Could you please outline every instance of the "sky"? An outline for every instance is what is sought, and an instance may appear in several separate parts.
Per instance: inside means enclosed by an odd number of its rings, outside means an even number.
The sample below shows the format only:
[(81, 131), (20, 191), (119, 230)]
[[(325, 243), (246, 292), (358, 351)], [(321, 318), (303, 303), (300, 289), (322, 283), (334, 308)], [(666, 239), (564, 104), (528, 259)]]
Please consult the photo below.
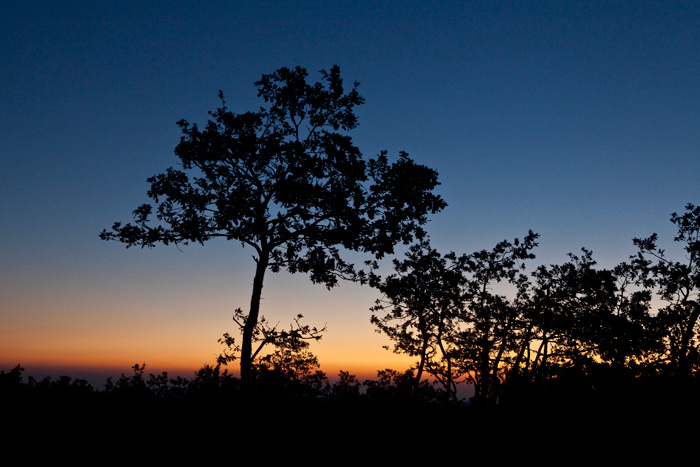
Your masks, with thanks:
[[(541, 1), (299, 1), (132, 2), (68, 1), (3, 2), (0, 27), (0, 371), (22, 364), (30, 375), (45, 376), (129, 373), (132, 365), (146, 363), (146, 372), (188, 376), (205, 364), (212, 364), (223, 348), (217, 341), (224, 332), (236, 333), (232, 311), (249, 304), (254, 267), (253, 252), (233, 242), (142, 250), (100, 240), (98, 234), (115, 221), (130, 221), (133, 209), (147, 201), (147, 178), (178, 164), (173, 151), (180, 139), (179, 119), (202, 124), (217, 106), (220, 89), (231, 111), (244, 112), (260, 105), (253, 82), (281, 67), (304, 66), (315, 80), (319, 71), (337, 64), (347, 84), (357, 80), (366, 103), (358, 109), (359, 126), (352, 134), (355, 143), (368, 158), (386, 149), (393, 158), (402, 150), (440, 173), (439, 192), (449, 205), (426, 226), (434, 246), (443, 252), (470, 253), (534, 231), (541, 234), (533, 265), (560, 263), (582, 247), (590, 248), (601, 267), (611, 267), (635, 252), (631, 239), (658, 232), (661, 244), (673, 250), (671, 214), (700, 199), (700, 3), (693, 1)], [(381, 348), (391, 343), (372, 328), (369, 309), (378, 297), (376, 290), (347, 283), (328, 292), (303, 275), (267, 274), (261, 311), (271, 322), (286, 326), (300, 312), (308, 324), (328, 327), (325, 336), (311, 347), (329, 377), (341, 370), (368, 377), (383, 368), (406, 369), (411, 362)]]

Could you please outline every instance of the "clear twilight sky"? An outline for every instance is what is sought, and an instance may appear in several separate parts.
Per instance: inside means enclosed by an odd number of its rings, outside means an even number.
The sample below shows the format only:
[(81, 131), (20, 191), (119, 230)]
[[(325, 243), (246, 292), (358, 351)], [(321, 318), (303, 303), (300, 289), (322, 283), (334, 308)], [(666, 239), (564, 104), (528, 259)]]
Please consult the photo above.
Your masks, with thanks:
[[(559, 2), (437, 1), (256, 1), (162, 2), (36, 1), (3, 3), (0, 23), (0, 369), (8, 370), (20, 363), (35, 377), (81, 376), (88, 369), (118, 376), (136, 363), (146, 363), (146, 373), (165, 371), (187, 377), (204, 364), (213, 364), (222, 347), (216, 341), (225, 332), (234, 332), (233, 309), (248, 307), (254, 268), (251, 251), (234, 242), (141, 250), (98, 239), (98, 233), (116, 221), (130, 221), (132, 209), (147, 201), (147, 178), (179, 163), (173, 152), (179, 140), (178, 119), (204, 124), (222, 89), (230, 109), (241, 113), (261, 105), (252, 82), (282, 66), (305, 66), (315, 80), (319, 70), (338, 64), (347, 83), (358, 81), (366, 103), (358, 109), (360, 124), (353, 134), (356, 145), (370, 158), (385, 149), (394, 157), (402, 150), (440, 172), (440, 193), (450, 206), (432, 219), (427, 229), (436, 248), (465, 254), (534, 231), (542, 235), (532, 266), (564, 262), (567, 254), (588, 247), (602, 267), (613, 266), (635, 252), (631, 239), (658, 232), (663, 246), (673, 247), (670, 214), (700, 200), (700, 5), (697, 1)], [(374, 290), (347, 283), (330, 291), (312, 284), (305, 275), (268, 274), (263, 292), (262, 314), (284, 326), (299, 312), (309, 324), (328, 327), (324, 339), (311, 347), (330, 377), (342, 369), (370, 378), (383, 368), (406, 369), (410, 363), (381, 348), (390, 341), (373, 331), (369, 309), (378, 296)]]

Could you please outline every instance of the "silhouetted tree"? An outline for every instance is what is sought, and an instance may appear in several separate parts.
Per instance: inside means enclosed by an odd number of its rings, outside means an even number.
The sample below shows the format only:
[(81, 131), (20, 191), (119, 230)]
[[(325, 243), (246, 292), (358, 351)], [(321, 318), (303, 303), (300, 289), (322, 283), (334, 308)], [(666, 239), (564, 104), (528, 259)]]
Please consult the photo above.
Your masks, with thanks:
[(202, 129), (183, 120), (179, 122), (183, 135), (175, 150), (183, 169), (170, 168), (164, 173), (147, 179), (151, 185), (148, 195), (155, 201), (156, 224), (151, 223), (154, 206), (146, 203), (134, 210), (134, 224), (115, 223), (110, 231), (103, 231), (100, 238), (120, 241), (129, 246), (153, 247), (157, 245), (200, 243), (216, 238), (232, 240), (253, 248), (256, 265), (249, 311), (242, 334), (240, 361), (243, 384), (252, 377), (253, 337), (259, 318), (261, 293), (266, 270), (308, 273), (312, 281), (332, 288), (341, 277), (359, 278), (354, 267), (342, 258), (341, 249), (363, 252), (377, 258), (392, 253), (395, 244), (423, 238), (428, 214), (440, 211), (446, 203), (432, 191), (438, 184), (436, 171), (415, 163), (403, 152), (395, 163), (389, 162), (385, 152), (373, 159), (365, 159), (348, 134), (358, 123), (353, 109), (364, 102), (355, 85), (346, 93), (338, 66), (329, 71), (321, 71), (322, 82), (307, 83), (307, 70), (282, 68), (255, 83), (265, 105), (256, 111), (237, 114), (228, 109), (222, 95), (222, 107), (211, 113), (212, 120)]
[(616, 281), (616, 287), (615, 308), (607, 323), (608, 338), (604, 338), (601, 344), (601, 357), (615, 366), (625, 366), (636, 370), (645, 370), (655, 367), (658, 363), (659, 357), (662, 352), (662, 331), (658, 318), (652, 314), (652, 294), (650, 289), (645, 287), (640, 282), (640, 272), (634, 264), (623, 262), (616, 266), (612, 271)]
[(377, 371), (377, 379), (373, 380), (366, 380), (362, 383), (365, 387), (365, 397), (373, 404), (377, 404), (375, 407), (385, 408), (406, 406), (415, 403), (426, 403), (434, 402), (439, 399), (439, 393), (426, 381), (422, 381), (416, 390), (415, 383), (415, 376), (413, 370), (409, 369), (403, 372), (391, 369)]
[[(318, 369), (320, 365), (316, 357), (308, 350), (310, 341), (320, 340), (326, 327), (321, 329), (301, 324), (302, 315), (298, 314), (288, 329), (278, 329), (277, 325), (272, 325), (262, 315), (254, 330), (252, 338), (254, 349), (251, 357), (253, 370), (257, 377), (265, 375), (261, 384), (270, 384), (273, 378), (277, 380), (277, 386), (284, 383), (297, 384), (301, 383), (322, 386), (325, 375), (321, 376)], [(217, 365), (225, 365), (240, 358), (240, 347), (229, 333), (225, 333), (219, 341), (226, 347), (217, 360)], [(233, 320), (243, 330), (248, 317), (240, 308), (235, 311)], [(270, 353), (262, 353), (265, 348), (273, 349)]]
[(678, 232), (674, 240), (683, 245), (685, 259), (678, 262), (667, 257), (665, 251), (657, 246), (658, 235), (654, 234), (646, 238), (635, 238), (634, 243), (639, 249), (638, 255), (633, 260), (642, 273), (647, 285), (655, 288), (667, 305), (659, 310), (658, 318), (665, 331), (665, 342), (672, 372), (685, 376), (689, 375), (694, 367), (699, 363), (697, 335), (700, 315), (700, 207), (689, 203), (684, 214), (672, 213), (671, 222), (677, 226)]
[(14, 390), (20, 386), (22, 382), (22, 374), (25, 369), (18, 363), (13, 369), (6, 373), (4, 370), (0, 371), (0, 389), (4, 391), (7, 390)]
[(615, 280), (610, 271), (599, 271), (594, 267), (596, 263), (592, 257), (592, 252), (584, 248), (581, 255), (569, 254), (570, 261), (561, 264), (539, 267), (533, 274), (535, 282), (532, 292), (532, 302), (530, 308), (530, 317), (535, 327), (534, 337), (538, 345), (537, 351), (530, 363), (533, 369), (538, 369), (540, 377), (550, 362), (558, 365), (565, 364), (580, 367), (600, 354), (599, 344), (605, 329), (604, 325), (606, 318), (615, 307)]
[(240, 384), (239, 380), (225, 370), (221, 372), (221, 365), (205, 365), (195, 372), (195, 377), (192, 381), (185, 380), (181, 382), (180, 379), (171, 381), (178, 383), (178, 386), (183, 386), (186, 390), (188, 395), (192, 395), (199, 397), (211, 398), (211, 396), (222, 395), (229, 395), (232, 393), (238, 392)]
[(512, 242), (505, 240), (498, 243), (492, 250), (482, 250), (460, 257), (461, 266), (467, 278), (463, 292), (464, 308), (461, 329), (455, 340), (459, 351), (458, 361), (462, 372), (474, 385), (475, 392), (472, 400), (479, 405), (491, 405), (495, 403), (499, 394), (501, 381), (506, 377), (508, 360), (518, 349), (518, 338), (523, 327), (522, 308), (516, 299), (496, 291), (497, 284), (514, 286), (518, 296), (526, 283), (526, 278), (521, 272), (525, 266), (524, 262), (535, 257), (530, 251), (537, 246), (537, 239), (539, 235), (531, 231), (521, 240), (516, 238)]
[(455, 396), (457, 378), (464, 377), (475, 386), (474, 400), (487, 403), (495, 402), (507, 360), (514, 354), (522, 322), (520, 305), (504, 295), (495, 293), (494, 286), (501, 282), (509, 283), (519, 289), (525, 281), (525, 276), (520, 273), (524, 261), (534, 257), (530, 251), (535, 247), (538, 235), (530, 231), (523, 240), (505, 241), (499, 243), (491, 250), (483, 250), (459, 257), (453, 252), (443, 256), (424, 242), (411, 248), (404, 261), (394, 261), (396, 273), (374, 283), (384, 296), (374, 309), (375, 313), (389, 310), (384, 316), (373, 315), (372, 322), (394, 341), (394, 351), (418, 357), (414, 388), (418, 383), (424, 370), (440, 382), (451, 397)]
[(454, 347), (451, 341), (462, 304), (461, 295), (464, 282), (463, 272), (456, 263), (456, 257), (453, 252), (443, 256), (425, 241), (411, 247), (403, 260), (394, 259), (395, 273), (382, 280), (377, 280), (375, 286), (383, 295), (372, 309), (371, 322), (393, 341), (393, 352), (418, 358), (413, 387), (417, 390), (426, 371), (438, 380), (452, 398), (456, 393), (456, 382), (452, 364)]
[(581, 255), (569, 254), (569, 261), (561, 264), (538, 267), (532, 274), (532, 281), (523, 297), (523, 319), (526, 324), (518, 354), (508, 376), (509, 397), (513, 397), (515, 391), (528, 391), (527, 384), (536, 383), (540, 388), (555, 381), (559, 386), (566, 385), (568, 390), (589, 391), (607, 385), (618, 385), (641, 374), (644, 368), (654, 364), (658, 350), (656, 321), (651, 312), (649, 290), (637, 287), (639, 273), (634, 265), (623, 263), (611, 270), (597, 268), (591, 251), (583, 248)]
[(144, 377), (145, 371), (145, 364), (136, 364), (132, 366), (133, 374), (129, 376), (123, 373), (115, 382), (111, 377), (108, 377), (105, 384), (105, 392), (112, 395), (129, 398), (142, 399), (152, 398), (154, 395), (147, 384), (148, 380)]
[(331, 385), (330, 392), (331, 396), (345, 403), (353, 403), (359, 401), (361, 394), (362, 383), (358, 380), (356, 376), (351, 374), (347, 371), (340, 370), (337, 381)]
[(290, 331), (276, 334), (271, 342), (275, 350), (253, 362), (257, 374), (264, 373), (268, 375), (268, 380), (271, 375), (278, 381), (296, 386), (309, 386), (321, 390), (326, 376), (320, 372), (320, 365), (316, 356), (309, 351), (309, 341), (304, 336), (304, 330), (299, 331), (300, 325)]

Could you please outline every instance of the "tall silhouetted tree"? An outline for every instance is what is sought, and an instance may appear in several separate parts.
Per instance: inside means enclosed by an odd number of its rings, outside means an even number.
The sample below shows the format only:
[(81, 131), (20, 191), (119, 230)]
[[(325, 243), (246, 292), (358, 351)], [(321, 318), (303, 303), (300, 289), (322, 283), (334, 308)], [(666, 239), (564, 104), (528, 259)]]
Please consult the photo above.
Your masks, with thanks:
[(365, 159), (348, 134), (358, 123), (353, 109), (364, 102), (355, 85), (345, 92), (338, 66), (321, 71), (321, 82), (308, 83), (306, 70), (282, 68), (255, 83), (264, 104), (260, 109), (240, 114), (229, 111), (221, 94), (222, 106), (210, 114), (212, 118), (203, 129), (180, 120), (182, 138), (175, 151), (183, 166), (147, 179), (151, 185), (148, 195), (155, 203), (155, 222), (152, 218), (154, 206), (146, 203), (134, 210), (134, 224), (115, 223), (110, 231), (103, 231), (100, 238), (120, 241), (129, 246), (153, 247), (157, 245), (200, 243), (220, 237), (254, 248), (256, 265), (249, 311), (242, 332), (240, 364), (243, 384), (252, 377), (252, 338), (259, 319), (261, 293), (266, 270), (308, 273), (313, 282), (333, 287), (341, 277), (357, 277), (355, 268), (343, 259), (341, 250), (359, 251), (378, 258), (391, 253), (397, 243), (423, 239), (426, 216), (444, 209), (445, 202), (432, 191), (438, 184), (436, 171), (416, 163), (403, 152), (396, 162), (390, 163), (385, 152), (374, 158)]

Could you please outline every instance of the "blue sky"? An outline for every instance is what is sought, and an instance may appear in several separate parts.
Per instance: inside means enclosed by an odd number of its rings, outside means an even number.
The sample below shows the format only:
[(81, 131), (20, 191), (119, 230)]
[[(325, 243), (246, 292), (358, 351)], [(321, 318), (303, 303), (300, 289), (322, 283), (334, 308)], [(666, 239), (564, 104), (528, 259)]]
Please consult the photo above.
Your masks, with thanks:
[[(200, 364), (211, 363), (220, 348), (215, 339), (232, 329), (231, 310), (248, 305), (253, 271), (252, 252), (222, 242), (182, 249), (131, 250), (99, 240), (98, 233), (117, 220), (129, 221), (133, 208), (146, 201), (147, 178), (177, 163), (173, 150), (179, 139), (178, 119), (202, 123), (218, 104), (218, 90), (223, 90), (230, 109), (243, 112), (260, 105), (252, 82), (282, 66), (306, 66), (311, 76), (338, 63), (347, 82), (358, 81), (366, 103), (358, 111), (361, 126), (353, 133), (356, 144), (368, 156), (403, 151), (440, 172), (440, 192), (450, 206), (430, 222), (429, 232), (437, 248), (465, 253), (534, 231), (542, 235), (534, 264), (562, 262), (568, 252), (588, 247), (602, 266), (612, 266), (634, 253), (631, 238), (657, 232), (669, 247), (674, 233), (668, 217), (689, 202), (700, 204), (700, 5), (696, 2), (363, 2), (71, 2), (5, 3), (0, 24), (0, 315), (0, 363), (45, 362), (66, 366), (106, 360), (125, 369), (137, 361), (166, 368), (179, 351)], [(268, 275), (262, 312), (283, 325), (301, 311), (312, 324), (328, 323), (328, 333), (315, 350), (319, 357), (343, 367), (360, 358), (372, 365), (392, 364), (391, 355), (380, 348), (387, 341), (374, 333), (368, 319), (375, 292), (348, 284), (329, 292), (301, 276)]]

